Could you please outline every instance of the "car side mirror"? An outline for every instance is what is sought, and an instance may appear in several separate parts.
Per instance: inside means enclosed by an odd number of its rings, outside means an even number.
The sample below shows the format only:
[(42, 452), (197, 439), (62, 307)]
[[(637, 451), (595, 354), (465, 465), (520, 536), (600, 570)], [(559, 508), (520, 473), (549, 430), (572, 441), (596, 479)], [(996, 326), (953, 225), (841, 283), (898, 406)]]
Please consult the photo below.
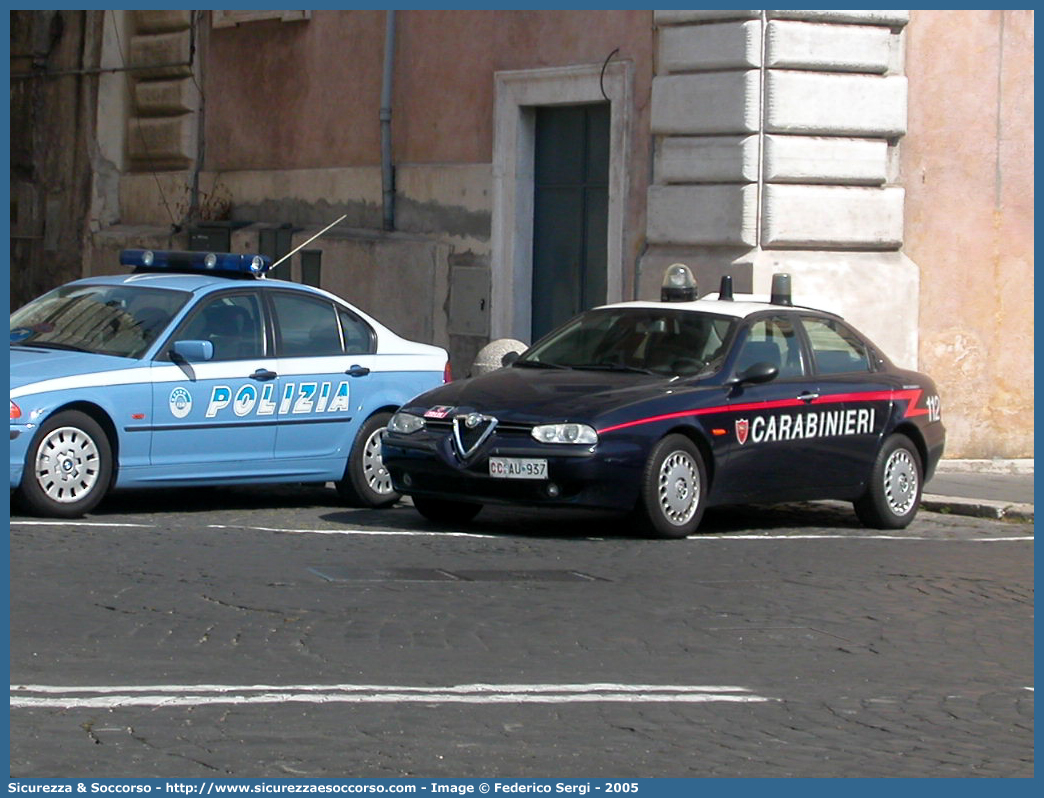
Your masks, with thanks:
[(728, 380), (727, 384), (731, 385), (754, 384), (766, 383), (774, 379), (778, 376), (779, 370), (777, 367), (767, 362), (757, 362)]
[(506, 367), (511, 365), (518, 360), (521, 356), (519, 352), (512, 351), (504, 354), (501, 359), (501, 365)]
[(202, 340), (182, 340), (174, 342), (171, 352), (171, 358), (176, 362), (193, 362), (208, 361), (212, 359), (214, 354), (213, 342)]

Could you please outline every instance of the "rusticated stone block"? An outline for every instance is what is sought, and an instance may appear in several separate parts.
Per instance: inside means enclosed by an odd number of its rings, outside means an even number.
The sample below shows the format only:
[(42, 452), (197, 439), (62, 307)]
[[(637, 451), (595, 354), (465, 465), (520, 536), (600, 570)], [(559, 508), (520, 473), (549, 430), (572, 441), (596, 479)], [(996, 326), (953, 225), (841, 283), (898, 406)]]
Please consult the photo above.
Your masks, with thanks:
[(190, 115), (174, 117), (138, 118), (130, 119), (127, 140), (129, 157), (136, 167), (155, 169), (173, 169), (184, 168), (191, 162), (193, 155), (194, 132), (193, 127), (194, 117)]
[(659, 73), (758, 68), (761, 64), (761, 21), (755, 20), (709, 25), (672, 27), (662, 29), (659, 38)]
[(176, 115), (196, 111), (199, 103), (199, 92), (192, 80), (187, 79), (162, 81), (138, 81), (134, 88), (135, 106), (139, 115), (144, 117)]
[(655, 182), (660, 184), (679, 183), (720, 183), (755, 182), (758, 178), (758, 137), (751, 136), (707, 137), (664, 137), (658, 142), (655, 160)]
[(758, 129), (760, 109), (760, 76), (757, 70), (661, 76), (654, 78), (651, 104), (652, 130), (653, 134), (720, 134), (754, 132)]
[(861, 72), (882, 74), (887, 71), (890, 63), (892, 35), (888, 29), (870, 26), (813, 24), (789, 21), (774, 21), (769, 24), (766, 39), (766, 65), (773, 68), (796, 69), (843, 72)]
[(135, 75), (140, 78), (186, 77), (191, 75), (191, 39), (190, 32), (186, 30), (178, 32), (150, 35), (139, 35), (132, 38), (130, 50), (130, 65), (145, 68), (136, 70)]
[(716, 22), (724, 20), (747, 19), (760, 19), (762, 12), (758, 10), (654, 10), (654, 23), (659, 26), (693, 23)]
[(754, 246), (755, 240), (757, 185), (658, 186), (653, 184), (648, 191), (648, 215), (647, 238), (651, 244), (678, 245), (737, 246)]
[(177, 10), (141, 10), (133, 12), (137, 34), (158, 33), (185, 30), (191, 27), (193, 11), (185, 9)]
[(909, 21), (909, 10), (773, 10), (765, 12), (769, 19), (795, 19), (820, 22), (849, 23), (884, 26), (895, 28), (904, 27)]
[(897, 249), (902, 245), (904, 190), (900, 187), (875, 188), (795, 185), (767, 185), (765, 189), (762, 231), (762, 245), (766, 247), (785, 247), (883, 249)]
[(863, 185), (880, 185), (886, 182), (888, 163), (888, 143), (882, 139), (857, 139), (826, 137), (787, 136), (774, 134), (765, 137), (764, 178), (767, 182), (802, 183), (815, 184), (821, 183)]
[(799, 134), (896, 137), (905, 134), (907, 125), (907, 79), (901, 76), (843, 75), (771, 70), (766, 77), (766, 131)]

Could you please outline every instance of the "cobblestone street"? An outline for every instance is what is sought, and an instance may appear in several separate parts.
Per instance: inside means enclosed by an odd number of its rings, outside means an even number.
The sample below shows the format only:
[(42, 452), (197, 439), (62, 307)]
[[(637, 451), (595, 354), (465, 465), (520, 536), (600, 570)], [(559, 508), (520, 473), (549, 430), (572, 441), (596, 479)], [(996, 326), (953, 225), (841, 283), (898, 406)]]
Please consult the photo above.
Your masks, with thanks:
[(708, 516), (703, 534), (681, 541), (636, 540), (614, 517), (487, 509), (467, 528), (429, 527), (407, 504), (381, 512), (344, 511), (325, 490), (124, 494), (81, 523), (14, 518), (11, 525), (11, 771), (13, 776), (145, 777), (444, 776), (450, 777), (1029, 776), (1033, 775), (1033, 526), (924, 513), (902, 534), (884, 534), (861, 528), (847, 505), (825, 503), (724, 511)]

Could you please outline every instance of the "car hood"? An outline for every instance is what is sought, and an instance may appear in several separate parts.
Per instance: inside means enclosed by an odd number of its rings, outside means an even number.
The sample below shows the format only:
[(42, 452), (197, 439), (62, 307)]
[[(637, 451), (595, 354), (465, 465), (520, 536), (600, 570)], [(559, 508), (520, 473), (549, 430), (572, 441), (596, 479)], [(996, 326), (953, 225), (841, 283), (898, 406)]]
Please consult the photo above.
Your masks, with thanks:
[(62, 378), (69, 378), (87, 374), (94, 374), (131, 368), (139, 365), (139, 361), (126, 358), (98, 354), (32, 347), (10, 346), (10, 386), (12, 390), (36, 383)]
[(432, 407), (439, 406), (452, 408), (447, 414), (476, 411), (496, 416), (499, 420), (529, 423), (571, 420), (580, 421), (593, 421), (603, 414), (633, 403), (664, 395), (676, 382), (662, 376), (598, 370), (549, 370), (518, 367), (506, 367), (478, 377), (449, 383), (419, 396), (408, 404), (408, 409), (421, 414)]

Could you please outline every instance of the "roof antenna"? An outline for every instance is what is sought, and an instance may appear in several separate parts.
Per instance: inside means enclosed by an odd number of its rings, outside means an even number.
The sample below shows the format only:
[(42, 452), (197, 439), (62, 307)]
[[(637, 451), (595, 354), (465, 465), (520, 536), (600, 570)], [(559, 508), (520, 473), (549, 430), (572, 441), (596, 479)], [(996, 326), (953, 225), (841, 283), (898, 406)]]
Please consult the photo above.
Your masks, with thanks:
[(273, 269), (285, 260), (319, 237), (346, 218), (346, 213), (339, 218), (277, 260), (273, 263), (269, 270)]

